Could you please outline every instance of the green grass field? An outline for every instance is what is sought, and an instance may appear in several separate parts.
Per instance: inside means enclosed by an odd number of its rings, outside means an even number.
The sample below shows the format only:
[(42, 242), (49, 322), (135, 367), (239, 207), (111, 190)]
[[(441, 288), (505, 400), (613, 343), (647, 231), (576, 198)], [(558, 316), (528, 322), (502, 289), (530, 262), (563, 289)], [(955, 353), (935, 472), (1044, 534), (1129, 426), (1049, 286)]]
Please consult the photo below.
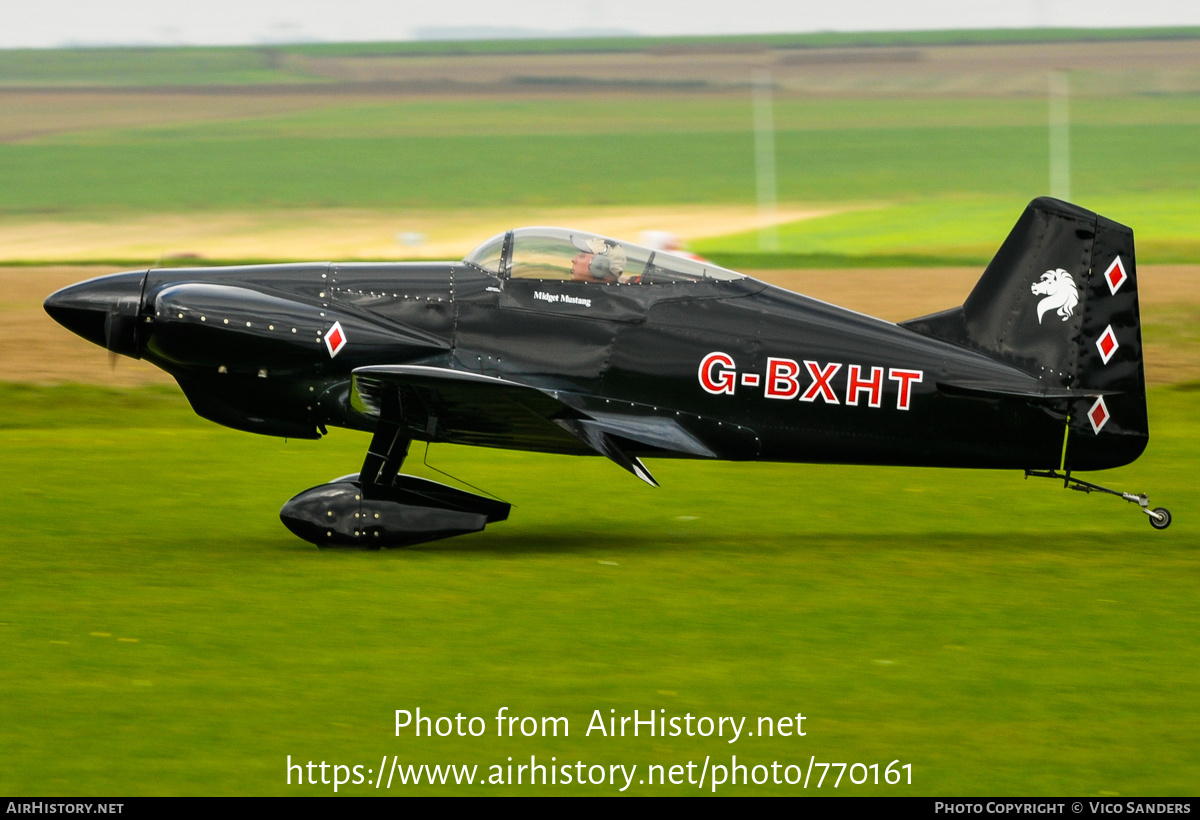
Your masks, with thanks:
[[(865, 208), (779, 226), (780, 251), (776, 254), (760, 253), (758, 232), (728, 235), (694, 243), (695, 248), (738, 269), (761, 268), (963, 264), (986, 266), (1024, 205), (1018, 196), (951, 195)], [(1075, 202), (1135, 228), (1139, 260), (1156, 263), (1190, 263), (1200, 259), (1200, 194), (1172, 190), (1155, 194), (1101, 194), (1073, 197)]]
[[(114, 210), (139, 211), (324, 206), (449, 208), (480, 205), (490, 197), (512, 204), (574, 202), (617, 203), (752, 202), (756, 196), (749, 104), (699, 100), (665, 108), (644, 104), (589, 127), (596, 114), (578, 101), (393, 104), (319, 110), (243, 121), (76, 134), (0, 146), (4, 184), (0, 191), (0, 208), (9, 213)], [(1028, 103), (1006, 106), (984, 125), (966, 125), (985, 104), (972, 99), (961, 104), (890, 101), (871, 107), (792, 102), (783, 108), (777, 143), (781, 200), (831, 202), (913, 199), (950, 194), (1023, 195), (1046, 187), (1048, 146), (1045, 126), (1031, 122), (1045, 107)], [(1105, 101), (1104, 110), (1116, 124), (1102, 123), (1099, 103), (1078, 122), (1072, 136), (1074, 185), (1082, 196), (1175, 192), (1196, 196), (1197, 160), (1191, 150), (1200, 135), (1200, 96), (1155, 100)], [(815, 127), (786, 127), (803, 123), (811, 107)], [(497, 132), (492, 126), (502, 119), (513, 123)]]
[[(1200, 506), (1194, 479), (1200, 454), (1193, 432), (1200, 392), (1175, 387), (1151, 393), (1152, 445), (1141, 461), (1102, 478), (1171, 507), (1177, 522), (1158, 534), (1131, 505), (1007, 473), (655, 462), (662, 488), (653, 491), (604, 461), (439, 447), (430, 462), (515, 503), (512, 518), (476, 536), (381, 553), (319, 551), (291, 536), (276, 519), (277, 508), (297, 490), (358, 468), (366, 437), (337, 431), (323, 442), (285, 442), (225, 430), (194, 417), (174, 390), (7, 387), (0, 468), (11, 501), (0, 551), (0, 743), (6, 751), (0, 786), (7, 794), (326, 793), (331, 787), (286, 787), (285, 758), (377, 766), (384, 753), (415, 763), (508, 763), (505, 758), (670, 765), (737, 754), (740, 762), (910, 762), (912, 787), (840, 786), (836, 793), (972, 794), (1189, 794), (1200, 776), (1194, 738), (1200, 727), (1196, 527)], [(807, 715), (805, 738), (584, 738), (593, 709), (684, 715)], [(394, 709), (487, 717), (489, 736), (466, 739), (394, 737)], [(569, 738), (495, 738), (493, 716), (501, 705), (517, 715), (568, 716)], [(635, 785), (634, 793), (686, 793), (696, 788)], [(795, 787), (738, 787), (723, 793), (795, 792)]]
[[(612, 104), (613, 114), (596, 117), (596, 100), (424, 100), (325, 107), (289, 114), (125, 130), (79, 129), (21, 142), (0, 143), (0, 212), (11, 220), (119, 218), (138, 213), (254, 210), (264, 208), (358, 208), (432, 210), (528, 205), (754, 203), (754, 158), (748, 101), (698, 97), (663, 104), (645, 99)], [(886, 264), (890, 261), (985, 262), (1027, 201), (1047, 191), (1048, 142), (1044, 101), (967, 99), (780, 101), (777, 143), (780, 199), (855, 210), (781, 228), (782, 266), (821, 256), (854, 264)], [(1200, 170), (1200, 96), (1092, 98), (1078, 102), (1072, 136), (1072, 199), (1136, 227), (1142, 262), (1200, 261)], [(763, 267), (755, 234), (734, 235), (700, 242), (699, 250), (739, 266)]]

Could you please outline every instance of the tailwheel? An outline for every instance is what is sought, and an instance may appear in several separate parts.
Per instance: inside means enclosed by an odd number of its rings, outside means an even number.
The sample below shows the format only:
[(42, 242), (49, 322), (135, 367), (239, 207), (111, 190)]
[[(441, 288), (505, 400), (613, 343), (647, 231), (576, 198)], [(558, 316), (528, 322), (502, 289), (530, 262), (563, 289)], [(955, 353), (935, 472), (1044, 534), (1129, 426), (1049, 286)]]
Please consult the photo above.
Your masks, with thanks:
[(1164, 530), (1171, 524), (1172, 517), (1169, 511), (1162, 507), (1151, 510), (1149, 506), (1148, 496), (1144, 494), (1134, 494), (1115, 490), (1096, 484), (1072, 477), (1069, 471), (1064, 474), (1056, 471), (1045, 471), (1025, 470), (1026, 479), (1030, 476), (1059, 479), (1063, 480), (1065, 488), (1087, 493), (1098, 492), (1119, 496), (1129, 502), (1138, 504), (1139, 508), (1148, 516), (1151, 526), (1158, 530)]
[(1148, 513), (1151, 526), (1160, 530), (1166, 529), (1170, 524), (1172, 520), (1170, 512), (1165, 508), (1157, 508)]

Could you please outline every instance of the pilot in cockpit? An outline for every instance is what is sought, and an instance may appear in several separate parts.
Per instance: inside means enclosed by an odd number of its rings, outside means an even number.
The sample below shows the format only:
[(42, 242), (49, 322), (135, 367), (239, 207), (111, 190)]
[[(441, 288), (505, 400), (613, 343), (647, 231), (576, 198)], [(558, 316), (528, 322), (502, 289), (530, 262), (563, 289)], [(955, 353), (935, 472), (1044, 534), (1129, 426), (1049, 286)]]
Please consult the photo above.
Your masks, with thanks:
[(610, 284), (627, 281), (623, 276), (627, 262), (627, 256), (621, 245), (609, 242), (597, 237), (572, 237), (572, 242), (580, 251), (571, 261), (571, 280), (578, 282), (601, 283)]

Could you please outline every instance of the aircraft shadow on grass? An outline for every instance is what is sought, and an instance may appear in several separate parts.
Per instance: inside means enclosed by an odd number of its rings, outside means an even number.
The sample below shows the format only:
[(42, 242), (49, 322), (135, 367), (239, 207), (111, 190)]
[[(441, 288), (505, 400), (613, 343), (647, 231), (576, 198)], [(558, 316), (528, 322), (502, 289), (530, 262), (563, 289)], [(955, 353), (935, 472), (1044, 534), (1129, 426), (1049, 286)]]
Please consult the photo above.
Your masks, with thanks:
[[(1015, 531), (1010, 533), (987, 534), (959, 531), (933, 531), (926, 533), (905, 533), (849, 534), (833, 531), (806, 531), (802, 537), (777, 532), (761, 538), (725, 532), (715, 535), (680, 530), (654, 534), (632, 531), (625, 533), (573, 530), (568, 535), (559, 528), (530, 531), (507, 530), (431, 542), (384, 552), (402, 559), (406, 553), (452, 556), (458, 554), (503, 555), (582, 555), (599, 560), (633, 558), (681, 551), (760, 556), (788, 554), (794, 557), (835, 551), (864, 557), (873, 553), (883, 557), (914, 550), (951, 554), (1012, 556), (1044, 553), (1055, 556), (1113, 551), (1126, 554), (1143, 542), (1147, 550), (1158, 551), (1149, 531), (1088, 532), (1066, 535), (1057, 527), (1049, 524), (1044, 532)], [(312, 548), (281, 539), (255, 540), (266, 550), (294, 555), (309, 552)], [(373, 552), (370, 547), (362, 547), (361, 552)]]

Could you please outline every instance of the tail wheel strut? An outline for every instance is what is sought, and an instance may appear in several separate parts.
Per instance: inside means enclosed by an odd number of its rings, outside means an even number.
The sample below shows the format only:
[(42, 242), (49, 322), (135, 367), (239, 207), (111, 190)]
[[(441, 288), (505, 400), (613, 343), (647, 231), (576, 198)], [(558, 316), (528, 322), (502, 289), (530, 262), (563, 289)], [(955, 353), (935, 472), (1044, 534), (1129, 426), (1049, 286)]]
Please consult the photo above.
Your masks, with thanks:
[(1167, 529), (1173, 519), (1168, 509), (1162, 507), (1150, 509), (1147, 494), (1134, 494), (1115, 490), (1096, 484), (1072, 477), (1069, 472), (1025, 470), (1025, 477), (1039, 477), (1063, 480), (1065, 488), (1087, 493), (1098, 492), (1114, 495), (1120, 497), (1129, 502), (1138, 504), (1140, 509), (1148, 516), (1151, 526), (1159, 530)]

